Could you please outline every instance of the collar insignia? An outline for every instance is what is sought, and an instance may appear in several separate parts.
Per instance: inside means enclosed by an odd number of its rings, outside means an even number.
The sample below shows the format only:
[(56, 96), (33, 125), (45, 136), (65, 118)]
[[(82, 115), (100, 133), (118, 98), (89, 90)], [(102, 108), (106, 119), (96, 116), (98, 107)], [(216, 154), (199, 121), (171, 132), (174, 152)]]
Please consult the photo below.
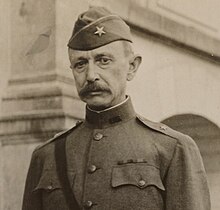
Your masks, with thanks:
[(104, 27), (103, 26), (101, 27), (96, 26), (97, 31), (93, 33), (96, 35), (97, 33), (99, 36), (100, 37), (107, 32), (104, 31)]

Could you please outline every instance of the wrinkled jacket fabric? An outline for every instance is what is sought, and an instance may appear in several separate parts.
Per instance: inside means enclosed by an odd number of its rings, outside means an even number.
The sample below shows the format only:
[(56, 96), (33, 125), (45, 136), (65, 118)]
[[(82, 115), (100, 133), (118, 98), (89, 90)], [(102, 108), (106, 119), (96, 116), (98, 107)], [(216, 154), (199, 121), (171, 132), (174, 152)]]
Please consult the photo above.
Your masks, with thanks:
[(70, 184), (79, 205), (81, 209), (110, 210), (210, 210), (210, 205), (209, 194), (206, 177), (201, 157), (198, 149), (193, 140), (189, 137), (173, 130), (162, 124), (149, 121), (135, 114), (129, 98), (125, 103), (112, 109), (98, 113), (88, 109), (86, 111), (86, 120), (68, 131), (56, 137), (37, 148), (33, 153), (26, 182), (23, 204), (22, 210), (68, 210), (60, 182), (57, 175), (54, 151), (54, 146), (56, 141), (66, 141), (67, 172)]

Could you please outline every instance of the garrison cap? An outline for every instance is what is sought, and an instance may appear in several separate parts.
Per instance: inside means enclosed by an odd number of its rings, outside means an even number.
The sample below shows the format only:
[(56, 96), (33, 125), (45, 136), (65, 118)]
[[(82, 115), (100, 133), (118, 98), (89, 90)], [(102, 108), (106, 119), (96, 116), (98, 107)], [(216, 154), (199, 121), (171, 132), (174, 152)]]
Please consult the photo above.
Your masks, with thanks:
[(85, 12), (80, 15), (75, 23), (72, 35), (68, 43), (68, 47), (75, 50), (80, 50), (85, 51), (94, 49), (110, 43), (119, 40), (123, 40), (127, 41), (132, 42), (130, 30), (129, 26), (117, 15), (113, 14), (104, 7), (91, 7)]

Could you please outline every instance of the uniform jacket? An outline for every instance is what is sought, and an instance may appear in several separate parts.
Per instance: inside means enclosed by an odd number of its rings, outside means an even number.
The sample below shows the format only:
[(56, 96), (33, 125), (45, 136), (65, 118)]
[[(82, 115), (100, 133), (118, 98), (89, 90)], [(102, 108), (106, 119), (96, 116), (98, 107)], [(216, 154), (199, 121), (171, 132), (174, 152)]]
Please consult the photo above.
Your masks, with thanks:
[(67, 172), (70, 184), (78, 203), (82, 209), (105, 210), (210, 210), (209, 194), (206, 176), (201, 157), (198, 148), (191, 138), (176, 131), (162, 124), (149, 121), (137, 115), (132, 107), (131, 100), (129, 99), (119, 106), (113, 108), (102, 112), (95, 112), (87, 108), (85, 121), (77, 125), (68, 131), (56, 137), (37, 148), (33, 153), (26, 182), (23, 204), (23, 210), (68, 210), (64, 197), (61, 185), (57, 175), (54, 152), (54, 146), (56, 141), (66, 141)]

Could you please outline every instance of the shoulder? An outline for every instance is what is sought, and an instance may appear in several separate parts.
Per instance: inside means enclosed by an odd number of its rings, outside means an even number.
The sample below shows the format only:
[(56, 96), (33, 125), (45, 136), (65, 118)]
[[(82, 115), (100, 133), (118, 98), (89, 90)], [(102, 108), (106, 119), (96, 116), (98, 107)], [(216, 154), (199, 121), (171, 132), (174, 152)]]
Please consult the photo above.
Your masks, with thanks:
[(156, 122), (151, 121), (143, 117), (144, 116), (137, 115), (137, 119), (145, 126), (149, 128), (154, 131), (166, 136), (171, 137), (169, 138), (175, 139), (177, 144), (188, 145), (195, 146), (195, 144), (194, 140), (190, 137), (189, 136), (177, 131), (162, 123)]
[(71, 128), (65, 131), (61, 132), (57, 134), (52, 138), (40, 145), (36, 147), (32, 154), (31, 159), (30, 170), (35, 171), (40, 171), (44, 169), (42, 168), (50, 169), (54, 169), (56, 164), (55, 163), (55, 144), (56, 142), (65, 140), (67, 136), (73, 132), (74, 132), (74, 130), (82, 124), (82, 121)]
[(82, 121), (77, 121), (75, 125), (72, 127), (66, 130), (60, 132), (54, 135), (55, 136), (45, 142), (41, 144), (35, 148), (34, 153), (39, 152), (37, 151), (41, 150), (46, 147), (47, 148), (49, 148), (53, 143), (62, 139), (72, 132), (79, 126), (84, 122)]

